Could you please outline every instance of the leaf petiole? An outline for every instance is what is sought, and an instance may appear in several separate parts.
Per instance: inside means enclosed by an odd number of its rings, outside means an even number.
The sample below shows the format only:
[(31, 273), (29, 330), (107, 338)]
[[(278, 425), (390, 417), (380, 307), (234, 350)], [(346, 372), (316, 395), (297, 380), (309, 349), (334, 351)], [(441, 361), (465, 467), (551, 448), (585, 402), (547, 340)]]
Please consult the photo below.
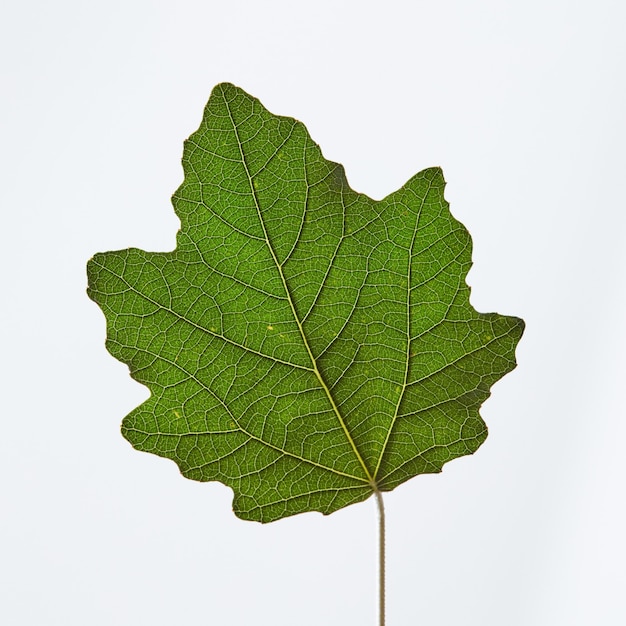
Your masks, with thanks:
[(375, 494), (377, 503), (379, 522), (379, 626), (385, 626), (385, 514), (382, 493), (377, 488)]

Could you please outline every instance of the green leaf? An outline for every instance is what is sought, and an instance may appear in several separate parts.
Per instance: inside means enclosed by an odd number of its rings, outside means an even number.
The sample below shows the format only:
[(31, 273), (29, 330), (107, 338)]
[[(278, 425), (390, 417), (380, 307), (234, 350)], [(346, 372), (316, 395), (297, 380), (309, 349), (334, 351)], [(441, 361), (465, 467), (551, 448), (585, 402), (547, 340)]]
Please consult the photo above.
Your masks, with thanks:
[(172, 199), (181, 224), (174, 252), (156, 253), (133, 249), (97, 254), (88, 262), (89, 296), (100, 305), (107, 319), (107, 348), (114, 357), (129, 365), (131, 376), (149, 388), (152, 396), (123, 420), (122, 432), (135, 448), (175, 460), (184, 476), (199, 481), (218, 480), (234, 489), (233, 511), (241, 518), (265, 522), (307, 511), (329, 513), (369, 497), (375, 490), (388, 491), (417, 474), (439, 472), (446, 461), (475, 452), (488, 435), (478, 411), (493, 383), (515, 367), (514, 351), (525, 326), (517, 317), (477, 313), (470, 304), (465, 277), (471, 265), (471, 241), (468, 232), (449, 212), (441, 169), (432, 168), (415, 175), (402, 188), (378, 202), (350, 189), (341, 165), (326, 161), (300, 121), (271, 114), (254, 98), (231, 84), (220, 84), (213, 90), (200, 127), (185, 143), (183, 161), (185, 180)]

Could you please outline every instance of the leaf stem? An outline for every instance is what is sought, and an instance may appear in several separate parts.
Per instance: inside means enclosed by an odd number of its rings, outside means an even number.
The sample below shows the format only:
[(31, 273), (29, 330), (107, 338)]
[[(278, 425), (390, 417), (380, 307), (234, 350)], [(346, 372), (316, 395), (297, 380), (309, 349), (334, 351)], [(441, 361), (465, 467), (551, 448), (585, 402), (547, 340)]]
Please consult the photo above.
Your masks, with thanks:
[(375, 493), (377, 503), (379, 522), (379, 626), (385, 626), (385, 514), (382, 493), (376, 488)]

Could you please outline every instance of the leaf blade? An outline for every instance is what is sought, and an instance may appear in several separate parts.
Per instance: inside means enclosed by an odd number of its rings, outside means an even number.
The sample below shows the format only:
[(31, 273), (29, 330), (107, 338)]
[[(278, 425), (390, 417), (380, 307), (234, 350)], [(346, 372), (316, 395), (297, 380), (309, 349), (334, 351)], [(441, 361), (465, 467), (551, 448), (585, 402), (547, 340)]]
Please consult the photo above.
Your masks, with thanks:
[(370, 496), (374, 489), (389, 490), (418, 473), (438, 471), (447, 460), (475, 451), (487, 434), (478, 410), (493, 383), (515, 366), (514, 351), (524, 323), (516, 318), (474, 312), (464, 278), (472, 262), (469, 233), (449, 213), (441, 170), (435, 167), (415, 175), (405, 186), (378, 203), (350, 189), (341, 166), (327, 161), (300, 122), (270, 114), (256, 99), (228, 83), (214, 88), (200, 127), (185, 143), (183, 162), (185, 178), (172, 200), (181, 224), (175, 251), (154, 254), (133, 249), (96, 255), (88, 265), (89, 295), (101, 306), (107, 318), (107, 346), (112, 355), (129, 365), (132, 377), (151, 388), (151, 397), (123, 420), (123, 434), (134, 447), (176, 460), (184, 476), (197, 480), (219, 480), (234, 489), (234, 510), (241, 518), (267, 521), (309, 510), (327, 513)]

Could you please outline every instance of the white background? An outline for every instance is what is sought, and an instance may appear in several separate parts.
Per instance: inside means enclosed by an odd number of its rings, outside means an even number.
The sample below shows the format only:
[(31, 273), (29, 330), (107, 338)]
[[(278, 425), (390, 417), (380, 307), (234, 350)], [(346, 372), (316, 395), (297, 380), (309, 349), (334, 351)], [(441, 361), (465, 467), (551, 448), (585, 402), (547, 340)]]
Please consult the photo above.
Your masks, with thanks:
[(212, 86), (231, 81), (259, 98), (272, 112), (302, 119), (328, 159), (344, 163), (352, 188), (381, 199), (425, 166), (442, 165), (452, 212), (473, 234), (475, 262), (468, 279), (476, 309), (524, 317), (528, 327), (518, 350), (519, 368), (496, 384), (482, 411), (491, 435), (476, 455), (451, 462), (440, 475), (415, 478), (386, 496), (388, 520), (388, 625), (620, 626), (626, 623), (625, 289), (626, 255), (626, 5), (621, 1), (352, 1), (90, 1), (7, 2), (0, 15), (1, 384), (0, 622), (9, 626), (117, 626), (191, 624), (376, 625), (376, 513), (373, 499), (326, 517), (310, 513), (266, 525), (240, 521), (230, 511), (231, 491), (220, 484), (187, 482), (170, 461), (134, 451), (119, 433), (120, 419), (148, 395), (104, 349), (105, 325), (101, 310), (85, 296), (85, 263), (94, 252), (133, 246), (160, 251), (172, 249), (178, 224), (168, 199), (182, 180), (182, 140), (197, 128)]

